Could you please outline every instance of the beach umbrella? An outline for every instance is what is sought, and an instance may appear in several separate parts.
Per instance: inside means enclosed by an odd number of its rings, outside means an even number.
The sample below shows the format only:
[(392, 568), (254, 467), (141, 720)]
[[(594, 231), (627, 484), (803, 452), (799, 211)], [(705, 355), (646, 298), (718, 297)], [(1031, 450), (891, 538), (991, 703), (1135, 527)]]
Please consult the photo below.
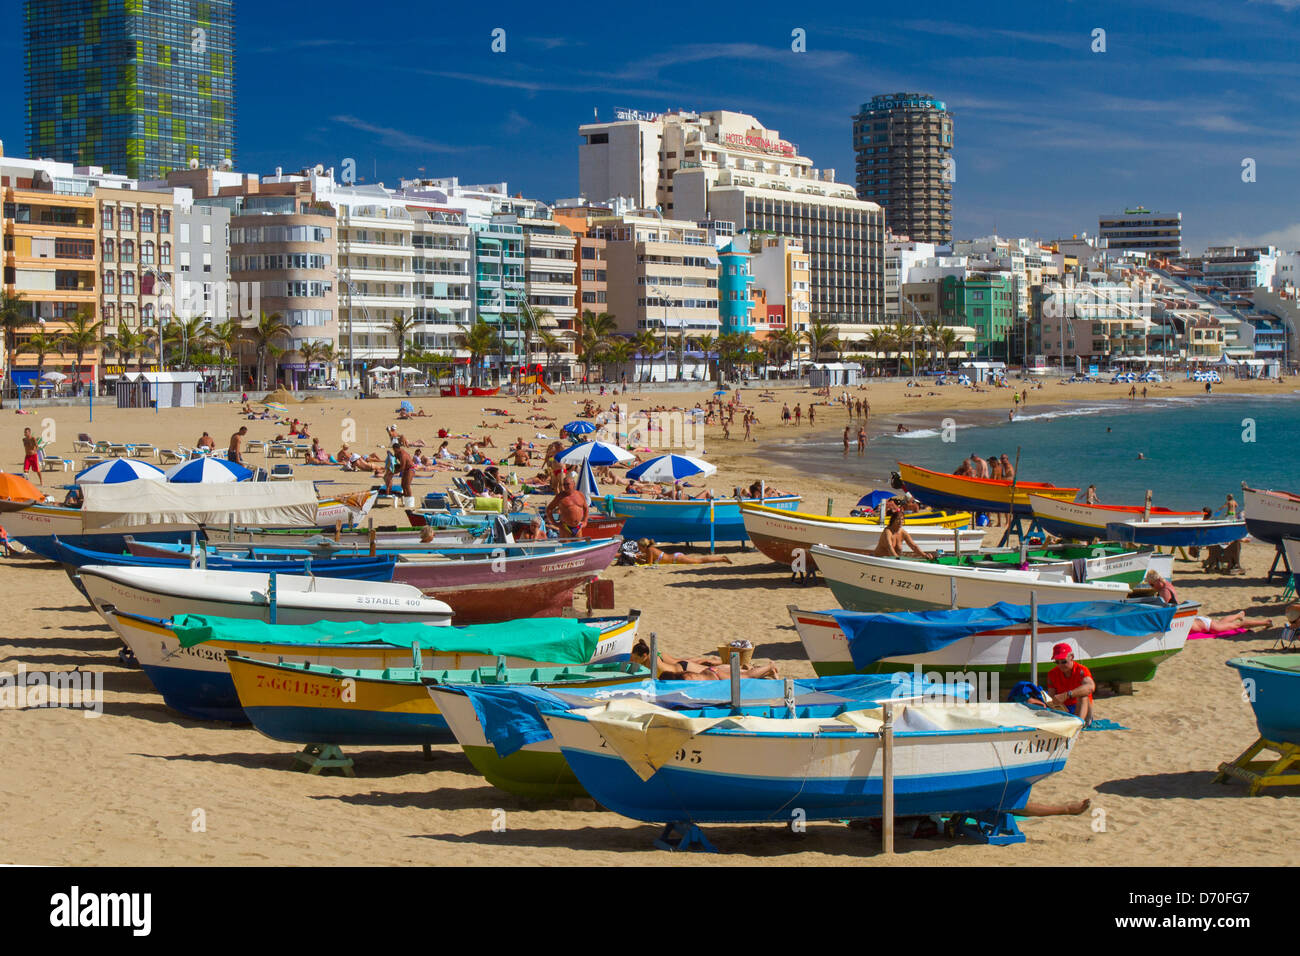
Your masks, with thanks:
[(9, 473), (0, 473), (0, 499), (11, 501), (42, 501), (46, 495), (23, 476)]
[(252, 475), (252, 471), (242, 465), (223, 459), (204, 456), (174, 466), (166, 472), (166, 480), (173, 483), (231, 483), (245, 480)]
[(882, 502), (890, 500), (896, 496), (894, 492), (879, 490), (873, 490), (873, 491), (859, 499), (857, 503), (857, 507), (868, 507), (874, 510), (878, 509)]
[(717, 390), (712, 394), (716, 397), (725, 395), (729, 393), (724, 389), (722, 390)]
[(566, 464), (576, 464), (582, 461), (588, 461), (595, 466), (600, 467), (634, 460), (634, 455), (616, 445), (600, 441), (590, 441), (572, 446), (556, 455), (556, 460)]
[(592, 433), (597, 430), (595, 425), (588, 421), (582, 420), (576, 420), (565, 425), (563, 430), (570, 435), (583, 435)]
[(589, 460), (584, 460), (577, 485), (577, 490), (584, 494), (589, 500), (600, 497), (601, 493)]
[(43, 374), (40, 378), (44, 381), (55, 382), (62, 382), (67, 379), (67, 375), (57, 371), (51, 371)]
[(284, 404), (272, 402), (264, 402), (263, 405), (268, 409), (283, 412), (287, 412), (287, 408)]
[(399, 411), (403, 411), (410, 413), (414, 411), (414, 408), (410, 401), (403, 400), (400, 404)]
[(667, 454), (649, 460), (629, 470), (628, 477), (632, 479), (659, 482), (670, 482), (697, 475), (714, 475), (717, 470), (716, 465), (688, 456), (672, 454)]
[(112, 484), (128, 482), (139, 479), (161, 481), (165, 480), (165, 474), (161, 468), (137, 459), (123, 458), (116, 458), (98, 463), (77, 473), (74, 479), (75, 484)]

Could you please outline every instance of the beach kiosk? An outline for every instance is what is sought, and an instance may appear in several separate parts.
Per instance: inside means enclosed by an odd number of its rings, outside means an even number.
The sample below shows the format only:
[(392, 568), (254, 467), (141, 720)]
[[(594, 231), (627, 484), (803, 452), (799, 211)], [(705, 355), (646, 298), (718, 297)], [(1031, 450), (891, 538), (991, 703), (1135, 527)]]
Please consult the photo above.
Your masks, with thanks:
[(846, 386), (856, 386), (858, 379), (859, 365), (846, 363), (816, 363), (809, 368), (809, 383), (811, 388), (820, 388)]
[(138, 408), (195, 407), (198, 390), (203, 379), (200, 372), (127, 372), (116, 382), (117, 407), (122, 408)]

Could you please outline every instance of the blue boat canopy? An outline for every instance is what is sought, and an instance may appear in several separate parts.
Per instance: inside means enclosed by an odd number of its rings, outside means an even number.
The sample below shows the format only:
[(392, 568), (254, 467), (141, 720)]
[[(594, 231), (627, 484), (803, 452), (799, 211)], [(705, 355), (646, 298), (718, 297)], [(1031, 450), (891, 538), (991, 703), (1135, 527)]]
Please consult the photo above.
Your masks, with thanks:
[[(487, 739), (503, 758), (530, 744), (552, 737), (541, 716), (541, 712), (567, 711), (596, 705), (602, 701), (619, 697), (634, 697), (675, 711), (730, 705), (730, 681), (671, 681), (646, 679), (641, 682), (591, 688), (543, 688), (532, 686), (495, 686), (445, 685), (437, 688), (469, 696)], [(885, 700), (926, 695), (968, 700), (971, 690), (969, 684), (927, 684), (909, 672), (889, 675), (853, 675), (793, 680), (796, 707), (848, 704), (866, 706)], [(780, 706), (784, 701), (784, 682), (768, 679), (741, 679), (740, 686), (742, 703), (747, 706)]]
[[(860, 668), (887, 658), (919, 654), (944, 647), (964, 637), (1013, 625), (1030, 623), (1030, 606), (1000, 602), (987, 608), (891, 613), (868, 613), (837, 610), (828, 612), (845, 633), (854, 665)], [(1113, 601), (1040, 604), (1037, 610), (1039, 623), (1046, 625), (1096, 629), (1113, 635), (1136, 637), (1168, 631), (1177, 606)]]

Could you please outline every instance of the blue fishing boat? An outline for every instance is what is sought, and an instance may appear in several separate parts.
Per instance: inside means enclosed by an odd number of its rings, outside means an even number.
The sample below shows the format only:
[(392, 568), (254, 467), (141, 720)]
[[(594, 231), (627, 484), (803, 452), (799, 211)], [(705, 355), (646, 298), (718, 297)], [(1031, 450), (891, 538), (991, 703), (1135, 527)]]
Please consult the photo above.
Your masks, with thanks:
[(1289, 655), (1270, 655), (1266, 656), (1234, 658), (1225, 663), (1238, 671), (1246, 688), (1260, 734), (1264, 740), (1285, 744), (1300, 745), (1300, 659)]
[[(647, 703), (614, 700), (586, 710), (541, 714), (578, 780), (599, 803), (631, 819), (670, 824), (774, 822), (881, 817), (883, 811), (883, 727), (881, 710), (841, 705), (810, 706), (792, 718), (783, 706), (753, 715), (702, 717), (668, 711)], [(1083, 722), (1067, 714), (1018, 704), (940, 704), (925, 702), (896, 704), (893, 731), (893, 781), (896, 815), (954, 814), (968, 816), (1014, 828), (1005, 815), (1025, 806), (1035, 782), (1061, 770)]]
[(1236, 519), (1204, 520), (1199, 517), (1153, 517), (1147, 520), (1140, 519), (1108, 522), (1106, 526), (1107, 539), (1115, 541), (1157, 547), (1205, 547), (1228, 544), (1246, 537), (1248, 533), (1245, 521)]
[[(312, 558), (235, 558), (217, 554), (207, 558), (207, 568), (217, 570), (253, 571), (263, 574), (274, 572), (278, 574), (309, 574), (326, 577), (388, 582), (392, 580), (397, 561), (396, 555), (356, 556)], [(172, 558), (146, 557), (128, 554), (113, 554), (79, 548), (54, 538), (56, 559), (72, 570), (85, 565), (101, 565), (113, 567), (140, 567), (163, 568), (192, 567), (188, 553)]]
[(795, 510), (802, 501), (802, 496), (793, 495), (765, 498), (731, 498), (707, 500), (665, 500), (626, 495), (607, 495), (603, 500), (605, 513), (626, 517), (622, 534), (625, 539), (651, 538), (659, 543), (689, 543), (743, 542), (748, 540), (741, 508), (744, 504), (758, 505), (786, 511)]

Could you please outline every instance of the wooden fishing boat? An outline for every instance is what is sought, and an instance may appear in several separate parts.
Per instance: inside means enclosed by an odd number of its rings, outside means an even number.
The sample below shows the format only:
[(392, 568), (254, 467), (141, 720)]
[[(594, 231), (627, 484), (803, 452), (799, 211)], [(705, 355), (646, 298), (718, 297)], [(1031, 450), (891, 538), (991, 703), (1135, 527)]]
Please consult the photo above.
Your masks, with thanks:
[(1245, 521), (1239, 519), (1205, 520), (1199, 515), (1195, 517), (1175, 517), (1126, 520), (1113, 521), (1107, 524), (1107, 537), (1112, 540), (1139, 545), (1170, 548), (1179, 547), (1205, 547), (1228, 544), (1246, 537), (1248, 533)]
[(628, 539), (650, 538), (659, 543), (743, 542), (748, 538), (742, 513), (742, 506), (752, 504), (779, 510), (793, 511), (802, 500), (801, 496), (784, 496), (760, 499), (664, 500), (624, 495), (608, 495), (603, 499), (603, 512), (627, 518), (622, 533)]
[(1277, 546), (1285, 538), (1300, 537), (1300, 495), (1282, 491), (1252, 489), (1242, 482), (1243, 502), (1243, 515), (1249, 535), (1259, 540)]
[[(1029, 679), (1031, 627), (1028, 607), (994, 611), (934, 611), (915, 614), (806, 611), (791, 605), (787, 608), (815, 672), (823, 676), (856, 673), (934, 672), (946, 674), (996, 673), (1007, 691), (1018, 680)], [(1090, 669), (1096, 681), (1151, 681), (1160, 663), (1182, 650), (1199, 605), (1188, 601), (1174, 608), (1133, 601), (1041, 606), (1037, 631), (1040, 683), (1051, 666), (1052, 646), (1061, 641), (1072, 643), (1077, 660)], [(969, 632), (969, 628), (985, 625), (986, 629)]]
[[(1142, 506), (1104, 505), (1069, 501), (1031, 493), (1030, 502), (1034, 518), (1044, 530), (1059, 537), (1083, 540), (1104, 539), (1108, 536), (1107, 525), (1112, 522), (1142, 517), (1146, 509)], [(1152, 507), (1148, 513), (1155, 518), (1202, 518), (1202, 511), (1181, 511)]]
[[(873, 818), (883, 815), (881, 709), (807, 708), (808, 716), (787, 717), (783, 708), (771, 708), (760, 716), (695, 718), (636, 702), (615, 701), (580, 711), (541, 714), (578, 780), (601, 805), (633, 819), (657, 823), (789, 822), (794, 818), (809, 820)], [(1004, 814), (1024, 807), (1034, 783), (1062, 769), (1083, 722), (1070, 716), (1017, 704), (936, 705), (906, 704), (896, 706), (893, 739), (894, 812), (899, 815), (970, 814), (1014, 828)]]
[(440, 386), (439, 391), (440, 397), (490, 397), (499, 394), (499, 387), (475, 387), (459, 383), (449, 386)]
[(458, 623), (481, 623), (513, 618), (559, 615), (572, 604), (574, 588), (595, 578), (612, 563), (621, 545), (621, 537), (596, 540), (574, 539), (561, 548), (534, 549), (500, 546), (496, 554), (460, 559), (438, 555), (401, 554), (392, 578), (395, 582), (413, 585), (427, 595), (445, 602), (452, 608)]
[[(241, 558), (214, 554), (208, 560), (208, 567), (217, 570), (249, 571), (264, 574), (273, 572), (287, 575), (302, 574), (367, 581), (391, 581), (398, 562), (395, 555), (332, 556), (314, 559), (310, 557), (260, 558)], [(191, 559), (188, 555), (171, 558), (156, 558), (91, 551), (66, 544), (56, 538), (54, 543), (57, 559), (72, 572), (87, 564), (127, 568), (140, 567), (191, 568)]]
[[(636, 633), (639, 611), (623, 616), (582, 619), (541, 619), (475, 628), (398, 624), (323, 623), (309, 627), (269, 625), (256, 621), (182, 616), (177, 622), (102, 609), (100, 613), (126, 644), (169, 707), (192, 718), (246, 721), (226, 662), (227, 650), (255, 660), (273, 661), (290, 660), (343, 669), (381, 670), (412, 664), (412, 644), (420, 647), (430, 670), (470, 670), (495, 665), (503, 655), (507, 667), (622, 662), (629, 660)], [(533, 660), (531, 653), (564, 658), (560, 660)], [(212, 625), (206, 628), (190, 625), (196, 621)]]
[(1105, 581), (1075, 582), (1063, 573), (1013, 569), (970, 568), (894, 558), (883, 558), (836, 550), (815, 545), (811, 552), (837, 601), (848, 611), (919, 611), (958, 608), (988, 607), (1001, 601), (1019, 605), (1029, 605), (1031, 593), (1036, 593), (1039, 603), (1124, 599), (1130, 589), (1125, 583)]
[[(166, 619), (185, 614), (271, 621), (272, 587), (271, 574), (213, 569), (157, 567), (121, 567), (85, 565), (78, 572), (83, 589), (96, 609), (110, 608), (128, 614)], [(311, 576), (277, 574), (274, 584), (275, 623), (293, 625), (312, 624), (322, 621), (356, 621), (365, 623), (416, 622), (440, 625), (451, 624), (452, 609), (409, 585)]]
[[(771, 560), (784, 565), (792, 565), (798, 552), (808, 559), (812, 545), (819, 544), (860, 553), (872, 553), (885, 527), (878, 518), (831, 517), (746, 503), (740, 507), (746, 533), (757, 549)], [(966, 552), (977, 550), (983, 542), (984, 529), (969, 527), (972, 516), (968, 513), (907, 515), (904, 520), (909, 534), (924, 550), (951, 549)]]
[[(1094, 545), (1054, 545), (1022, 549), (985, 549), (968, 553), (937, 555), (933, 562), (945, 566), (957, 565), (973, 568), (1022, 568), (1044, 572), (1057, 572), (1082, 581), (1118, 581), (1134, 586), (1141, 585), (1149, 570), (1154, 569), (1166, 579), (1172, 575), (1173, 553), (1160, 553), (1151, 548), (1108, 542)], [(909, 554), (903, 556), (907, 560), (924, 560)]]
[[(609, 689), (569, 686), (548, 688), (543, 692), (454, 684), (432, 685), (427, 689), (471, 763), (494, 787), (536, 800), (587, 796), (541, 719), (539, 708), (568, 709), (589, 707), (603, 699), (637, 699), (671, 710), (686, 710), (723, 715), (731, 713), (730, 681), (659, 681), (646, 680)], [(956, 700), (966, 699), (971, 689), (966, 685), (926, 685), (923, 679), (905, 675), (883, 678), (875, 675), (828, 679), (793, 679), (791, 702), (800, 710), (814, 701), (822, 706), (832, 702), (862, 706), (885, 700), (918, 700), (926, 693)], [(785, 705), (783, 683), (762, 679), (740, 679), (740, 698), (746, 708)]]
[[(512, 533), (518, 536), (526, 532), (534, 515), (523, 512), (518, 512), (502, 516), (496, 512), (460, 512), (408, 509), (406, 513), (411, 525), (416, 528), (432, 526), (441, 530), (457, 527), (477, 529), (489, 524), (495, 517), (504, 517), (510, 524)], [(615, 537), (621, 535), (626, 521), (624, 517), (599, 514), (593, 510), (580, 537), (592, 539)]]
[(231, 652), (226, 661), (244, 713), (257, 730), (273, 739), (293, 743), (347, 744), (380, 746), (444, 742), (454, 739), (447, 722), (429, 691), (432, 686), (461, 683), (482, 686), (526, 685), (544, 687), (608, 687), (641, 681), (650, 674), (647, 668), (627, 662), (510, 669), (503, 664), (468, 670), (429, 670), (408, 659), (408, 666), (381, 670), (345, 669), (307, 664), (258, 660)]
[(1238, 671), (1243, 683), (1250, 692), (1245, 695), (1251, 704), (1261, 738), (1270, 742), (1300, 746), (1300, 659), (1292, 655), (1263, 655), (1230, 659), (1225, 663)]
[(922, 468), (898, 462), (901, 485), (919, 501), (934, 508), (961, 511), (996, 513), (1009, 513), (1025, 516), (1033, 514), (1029, 495), (1040, 495), (1059, 500), (1073, 501), (1079, 492), (1078, 488), (1059, 488), (1050, 484), (1021, 481), (1005, 481), (954, 475)]

